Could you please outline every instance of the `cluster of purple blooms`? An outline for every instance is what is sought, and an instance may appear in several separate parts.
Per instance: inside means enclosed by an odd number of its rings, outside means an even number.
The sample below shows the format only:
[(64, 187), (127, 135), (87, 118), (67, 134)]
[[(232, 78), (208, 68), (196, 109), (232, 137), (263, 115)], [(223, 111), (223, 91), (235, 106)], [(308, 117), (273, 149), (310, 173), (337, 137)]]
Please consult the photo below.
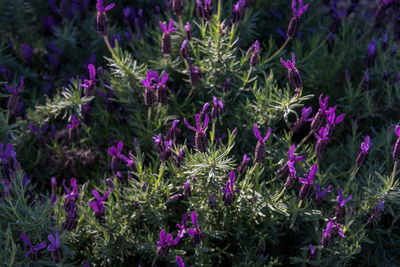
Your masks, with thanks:
[[(166, 103), (167, 99), (168, 91), (166, 84), (168, 80), (168, 75), (166, 72), (160, 79), (157, 72), (150, 70), (148, 70), (146, 79), (141, 82), (145, 86), (144, 97), (145, 106), (150, 107), (157, 101), (161, 104)], [(154, 93), (154, 88), (156, 91), (156, 93)]]

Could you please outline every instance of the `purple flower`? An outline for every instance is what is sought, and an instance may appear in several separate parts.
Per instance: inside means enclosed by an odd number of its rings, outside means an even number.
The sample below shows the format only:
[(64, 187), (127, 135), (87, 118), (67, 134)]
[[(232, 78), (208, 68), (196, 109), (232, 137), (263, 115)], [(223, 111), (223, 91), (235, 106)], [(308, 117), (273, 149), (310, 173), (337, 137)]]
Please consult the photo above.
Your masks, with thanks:
[(271, 134), (271, 128), (269, 128), (267, 133), (265, 137), (263, 139), (261, 136), (260, 132), (259, 132), (257, 124), (255, 124), (254, 127), (254, 133), (258, 140), (255, 151), (255, 160), (257, 163), (261, 163), (264, 161), (265, 157), (266, 147), (265, 143)]
[(307, 11), (309, 4), (303, 5), (303, 0), (299, 0), (299, 7), (297, 11), (296, 6), (296, 0), (292, 0), (292, 7), (293, 15), (299, 17), (304, 13)]
[(205, 152), (207, 148), (208, 144), (207, 134), (206, 136), (205, 131), (205, 130), (208, 125), (209, 119), (209, 118), (208, 114), (205, 114), (205, 117), (203, 126), (201, 128), (200, 121), (200, 114), (196, 114), (195, 117), (196, 125), (196, 129), (187, 122), (186, 118), (184, 118), (184, 122), (187, 127), (192, 130), (196, 132), (195, 139), (195, 147), (201, 152)]
[(97, 0), (97, 2), (96, 7), (98, 12), (100, 13), (104, 13), (108, 11), (114, 7), (115, 5), (115, 3), (112, 3), (108, 5), (104, 8), (103, 1), (104, 0)]
[(51, 252), (51, 255), (54, 262), (57, 263), (62, 259), (62, 252), (60, 248), (60, 246), (59, 233), (57, 229), (56, 232), (55, 239), (52, 235), (48, 235), (48, 240), (49, 240), (51, 244), (48, 246), (47, 250)]
[(170, 140), (177, 141), (175, 140), (179, 137), (181, 133), (181, 128), (180, 130), (177, 126), (180, 121), (181, 120), (174, 120), (171, 127), (168, 131), (166, 135), (166, 140)]
[(356, 164), (357, 168), (361, 168), (359, 167), (363, 166), (367, 159), (369, 154), (369, 150), (372, 145), (373, 145), (371, 141), (369, 136), (367, 136), (364, 141), (361, 145), (361, 150), (358, 155), (356, 159)]
[(311, 243), (309, 246), (310, 250), (308, 256), (306, 257), (310, 260), (314, 259), (315, 257), (315, 248)]
[(238, 165), (237, 171), (239, 174), (243, 174), (246, 170), (248, 165), (249, 160), (250, 162), (250, 157), (249, 157), (245, 154), (243, 157), (243, 159), (239, 166)]
[(191, 219), (194, 226), (194, 228), (192, 229), (187, 229), (187, 233), (190, 234), (194, 244), (198, 244), (199, 243), (204, 239), (204, 235), (200, 227), (198, 227), (197, 218), (197, 214), (193, 211), (191, 214)]
[(292, 53), (292, 61), (288, 60), (285, 62), (282, 58), (280, 59), (282, 64), (288, 69), (287, 74), (289, 82), (295, 89), (295, 92), (298, 93), (300, 92), (302, 85), (302, 80), (300, 72), (296, 69), (295, 64), (295, 55), (296, 54)]
[(240, 22), (243, 18), (245, 13), (245, 9), (246, 1), (244, 0), (240, 0), (233, 6), (232, 17), (231, 22), (234, 24)]
[(316, 186), (316, 195), (315, 200), (317, 205), (320, 206), (322, 203), (323, 199), (326, 195), (327, 193), (331, 191), (332, 187), (331, 185), (325, 190), (321, 190), (319, 184), (320, 183), (316, 183), (315, 188)]
[(178, 266), (179, 267), (185, 267), (185, 264), (182, 258), (178, 256), (176, 258), (176, 262)]
[(259, 46), (259, 42), (257, 39), (254, 44), (250, 47), (249, 51), (253, 50), (250, 60), (250, 66), (253, 67), (257, 64), (258, 60), (259, 48), (260, 44)]
[(94, 95), (94, 91), (97, 80), (96, 77), (96, 70), (94, 65), (93, 64), (89, 64), (88, 67), (90, 80), (85, 79), (83, 84), (80, 84), (80, 86), (85, 88), (84, 91), (84, 95), (87, 97), (93, 96)]
[(170, 248), (171, 247), (179, 243), (180, 239), (180, 238), (178, 235), (174, 240), (172, 235), (168, 233), (167, 236), (165, 229), (162, 229), (160, 233), (160, 241), (157, 242), (157, 255), (160, 256), (166, 256)]
[(181, 224), (176, 224), (176, 228), (177, 227), (179, 228), (178, 237), (181, 238), (183, 237), (186, 232), (187, 234), (188, 224), (187, 226), (188, 214), (186, 213), (184, 213), (182, 217), (182, 224), (180, 225)]
[(235, 201), (236, 197), (236, 193), (238, 193), (241, 191), (237, 189), (234, 189), (235, 183), (235, 172), (233, 171), (231, 171), (229, 175), (229, 181), (227, 181), (226, 186), (225, 188), (222, 188), (223, 194), (224, 192), (223, 199), (224, 203), (226, 206), (230, 206)]
[(77, 227), (78, 219), (77, 213), (78, 209), (78, 208), (74, 202), (72, 201), (70, 201), (68, 205), (64, 205), (64, 208), (66, 212), (66, 217), (64, 222), (62, 226), (63, 230), (67, 231), (71, 231), (75, 229)]
[(51, 179), (51, 185), (52, 191), (55, 191), (53, 192), (57, 191), (57, 184), (56, 179), (57, 178), (53, 177)]
[(370, 216), (370, 221), (375, 221), (377, 220), (379, 215), (380, 215), (383, 205), (385, 201), (384, 200), (380, 200), (378, 204), (376, 209)]
[(332, 238), (338, 235), (342, 238), (346, 238), (345, 237), (342, 230), (342, 225), (339, 223), (333, 222), (330, 217), (326, 227), (326, 229), (323, 229), (322, 234), (321, 243), (320, 241), (321, 246), (326, 247), (328, 247), (332, 241)]
[(291, 126), (291, 130), (293, 133), (297, 133), (303, 128), (306, 123), (313, 120), (313, 118), (307, 118), (311, 115), (312, 111), (312, 107), (306, 108), (307, 107), (303, 107), (301, 117)]
[(25, 243), (25, 244), (29, 246), (29, 249), (27, 253), (26, 251), (25, 258), (29, 257), (28, 256), (33, 260), (38, 260), (38, 259), (40, 256), (40, 250), (44, 249), (46, 246), (46, 241), (44, 241), (41, 243), (37, 245), (33, 246), (30, 241), (30, 240), (25, 233), (21, 233), (20, 235), (23, 240)]
[(11, 94), (7, 103), (7, 107), (9, 114), (14, 115), (16, 114), (17, 109), (19, 102), (19, 94), (21, 91), (24, 85), (24, 81), (22, 76), (21, 75), (20, 81), (20, 85), (17, 89), (17, 84), (14, 84), (14, 88), (6, 84), (7, 85), (5, 85), (7, 89)]
[(299, 178), (300, 182), (302, 185), (299, 191), (299, 199), (303, 200), (309, 197), (312, 191), (313, 187), (313, 179), (317, 170), (317, 165), (313, 165), (308, 175), (306, 174), (305, 173), (305, 178)]
[(176, 167), (180, 167), (182, 161), (183, 161), (185, 154), (182, 148), (181, 147), (178, 153), (178, 155), (174, 155), (174, 158)]
[(368, 54), (366, 58), (365, 65), (367, 69), (372, 68), (374, 66), (376, 57), (377, 56), (376, 49), (376, 42), (374, 37), (371, 42), (368, 45)]
[(328, 127), (323, 127), (319, 130), (318, 134), (314, 132), (314, 136), (315, 136), (317, 140), (317, 144), (315, 145), (315, 149), (314, 151), (317, 158), (319, 160), (321, 159), (324, 152), (327, 144), (329, 140), (329, 127), (327, 126)]
[(202, 79), (202, 75), (198, 67), (196, 66), (192, 67), (191, 67), (187, 70), (190, 76), (190, 81), (192, 86), (196, 86), (201, 80)]
[(115, 171), (119, 168), (120, 162), (117, 160), (119, 159), (124, 161), (127, 163), (131, 163), (129, 159), (124, 155), (122, 154), (123, 146), (124, 145), (122, 141), (119, 141), (117, 147), (113, 146), (108, 149), (108, 153), (112, 156), (111, 165), (110, 163), (111, 170)]
[(328, 97), (326, 97), (323, 99), (322, 100), (323, 94), (321, 94), (319, 98), (319, 101), (320, 107), (318, 111), (311, 124), (311, 130), (315, 132), (317, 132), (322, 126), (325, 122), (327, 114), (330, 112), (334, 111), (334, 109), (327, 110), (328, 106)]
[(346, 213), (346, 208), (343, 206), (352, 199), (352, 198), (351, 194), (346, 200), (343, 200), (342, 190), (340, 187), (338, 191), (337, 203), (335, 211), (335, 215), (338, 220), (340, 220), (345, 217)]
[(22, 49), (20, 49), (20, 52), (23, 57), (25, 65), (26, 64), (30, 64), (30, 61), (32, 56), (34, 52), (34, 48), (33, 50), (28, 44), (23, 43), (22, 45)]
[(71, 122), (72, 123), (68, 124), (67, 123), (68, 133), (70, 139), (75, 141), (79, 139), (79, 132), (78, 128), (80, 123), (80, 120), (77, 120), (75, 116), (73, 114), (71, 118)]
[(162, 41), (161, 48), (164, 55), (164, 56), (168, 56), (171, 52), (171, 38), (170, 33), (171, 33), (177, 29), (173, 27), (174, 20), (170, 20), (168, 27), (166, 22), (162, 23), (164, 22), (159, 21), (160, 26), (163, 32), (164, 32), (162, 36)]
[(89, 203), (89, 206), (94, 210), (96, 219), (97, 218), (101, 218), (104, 214), (105, 209), (104, 206), (103, 202), (105, 202), (110, 194), (112, 189), (110, 187), (106, 193), (105, 193), (103, 197), (100, 197), (99, 193), (97, 190), (93, 189), (92, 192), (96, 199), (95, 201)]
[(190, 40), (191, 42), (193, 35), (190, 25), (189, 21), (188, 20), (184, 27), (186, 32), (186, 38), (189, 42)]
[(218, 100), (217, 97), (213, 96), (213, 104), (211, 113), (211, 117), (213, 121), (217, 120), (218, 117), (223, 113), (224, 109), (224, 105), (222, 100)]
[(345, 116), (345, 114), (341, 114), (340, 116), (336, 117), (334, 110), (336, 109), (336, 107), (332, 110), (331, 108), (327, 117), (327, 121), (329, 130), (328, 133), (328, 140), (331, 141), (333, 137), (335, 130), (335, 125), (343, 121)]
[(294, 168), (297, 162), (298, 162), (306, 158), (306, 155), (298, 156), (295, 157), (294, 155), (295, 149), (295, 144), (293, 144), (290, 149), (287, 153), (288, 160), (286, 162), (279, 170), (279, 176), (287, 177), (290, 173), (289, 172), (290, 165), (294, 166), (292, 167)]
[(64, 190), (65, 190), (67, 194), (62, 197), (68, 201), (66, 202), (71, 202), (69, 201), (75, 202), (75, 198), (80, 198), (80, 194), (78, 193), (77, 192), (77, 182), (75, 178), (71, 178), (70, 181), (71, 191), (65, 184), (65, 179), (63, 179), (63, 184)]
[(187, 180), (184, 184), (184, 190), (183, 194), (186, 200), (188, 200), (191, 196), (190, 184), (190, 180)]
[(395, 129), (395, 132), (398, 137), (394, 145), (392, 154), (394, 161), (399, 161), (400, 159), (400, 125), (397, 125)]

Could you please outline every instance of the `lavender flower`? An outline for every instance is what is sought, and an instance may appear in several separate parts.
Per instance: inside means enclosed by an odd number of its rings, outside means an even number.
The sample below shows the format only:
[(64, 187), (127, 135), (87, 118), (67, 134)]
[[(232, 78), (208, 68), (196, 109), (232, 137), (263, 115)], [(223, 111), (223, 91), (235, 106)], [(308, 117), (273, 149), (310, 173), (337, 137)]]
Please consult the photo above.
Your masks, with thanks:
[(176, 258), (176, 262), (178, 266), (179, 267), (185, 267), (185, 264), (182, 258), (178, 256)]
[(192, 86), (196, 86), (201, 80), (202, 79), (202, 75), (198, 67), (196, 66), (192, 67), (191, 67), (187, 70), (190, 76), (190, 82)]
[(171, 127), (168, 131), (166, 135), (165, 139), (168, 140), (176, 141), (178, 137), (179, 137), (181, 133), (181, 129), (177, 127), (177, 124), (181, 121), (179, 120), (174, 120)]
[(325, 150), (327, 144), (329, 140), (328, 136), (329, 134), (329, 127), (322, 127), (319, 131), (319, 133), (318, 134), (314, 132), (314, 136), (317, 138), (317, 142), (315, 146), (315, 150), (314, 151), (316, 156), (318, 160), (321, 160), (323, 154)]
[(298, 156), (295, 157), (294, 155), (295, 149), (295, 144), (293, 144), (290, 149), (287, 153), (288, 160), (279, 170), (279, 176), (287, 176), (290, 174), (289, 169), (290, 169), (289, 162), (291, 162), (295, 168), (296, 163), (306, 158), (306, 155)]
[(243, 20), (245, 12), (245, 4), (246, 6), (245, 0), (240, 0), (233, 6), (232, 17), (231, 22), (234, 24), (238, 23), (242, 20)]
[(292, 61), (288, 60), (285, 62), (282, 58), (280, 59), (282, 64), (288, 69), (287, 74), (289, 82), (295, 89), (295, 93), (299, 93), (302, 87), (302, 80), (300, 72), (296, 69), (295, 64), (295, 55), (296, 54), (292, 53)]
[(96, 23), (96, 28), (100, 35), (104, 36), (105, 38), (108, 34), (108, 27), (107, 22), (108, 22), (106, 14), (106, 12), (113, 8), (115, 5), (115, 3), (112, 3), (107, 6), (104, 8), (103, 4), (103, 0), (97, 0), (97, 4), (96, 6), (98, 13), (97, 12)]
[(53, 177), (51, 179), (51, 187), (54, 194), (57, 190), (57, 184), (56, 179), (57, 178)]
[(308, 9), (309, 4), (305, 4), (307, 5), (303, 6), (303, 0), (299, 0), (299, 8), (297, 11), (296, 6), (296, 0), (292, 0), (292, 7), (293, 15), (290, 21), (286, 34), (288, 38), (293, 38), (297, 33), (299, 28), (300, 20), (301, 15)]
[(69, 124), (67, 124), (68, 131), (68, 135), (70, 139), (75, 141), (79, 139), (79, 132), (78, 128), (80, 123), (80, 120), (77, 120), (75, 116), (73, 114), (71, 118), (71, 123)]
[(259, 42), (257, 39), (254, 44), (253, 44), (251, 49), (252, 49), (253, 52), (250, 59), (250, 66), (253, 67), (257, 64), (258, 60), (259, 48)]
[(376, 209), (370, 216), (370, 221), (376, 221), (378, 218), (381, 212), (383, 205), (385, 201), (384, 200), (380, 200), (378, 204)]
[(31, 59), (33, 54), (35, 50), (32, 48), (27, 44), (23, 43), (22, 45), (22, 49), (20, 49), (20, 52), (23, 58), (24, 62), (25, 65), (30, 66), (31, 64)]
[(191, 41), (193, 36), (193, 33), (191, 29), (189, 21), (188, 20), (184, 27), (186, 32), (186, 39), (189, 41)]
[(293, 161), (288, 161), (286, 165), (288, 166), (289, 170), (289, 175), (288, 175), (284, 185), (286, 189), (290, 190), (291, 189), (295, 186), (299, 178), (298, 179), (297, 173), (295, 169), (295, 162)]
[(227, 78), (225, 82), (224, 86), (222, 90), (224, 93), (228, 92), (230, 90), (231, 82), (230, 78)]
[(294, 134), (300, 132), (304, 126), (305, 126), (306, 122), (313, 121), (313, 118), (309, 118), (312, 112), (312, 107), (306, 108), (307, 107), (303, 107), (302, 112), (302, 114), (298, 120), (291, 126), (291, 130)]
[(183, 194), (186, 200), (189, 200), (191, 196), (190, 181), (191, 180), (187, 180), (184, 184), (184, 189)]
[(372, 68), (374, 66), (376, 57), (377, 56), (376, 49), (376, 45), (375, 38), (373, 38), (371, 42), (368, 45), (368, 54), (366, 58), (365, 65), (367, 69)]
[(315, 174), (317, 170), (317, 165), (313, 165), (308, 176), (306, 173), (305, 176), (307, 178), (299, 178), (299, 179), (302, 184), (302, 185), (299, 191), (299, 199), (303, 200), (309, 197), (312, 191), (313, 187), (313, 179)]
[(167, 91), (167, 86), (165, 85), (168, 80), (168, 75), (166, 72), (161, 78), (161, 79), (157, 84), (157, 101), (160, 103), (166, 103), (167, 99), (168, 89)]
[(368, 157), (370, 147), (373, 145), (371, 141), (369, 136), (367, 136), (364, 141), (361, 145), (361, 150), (358, 155), (356, 159), (356, 168), (359, 168), (363, 166), (366, 161)]
[(19, 98), (20, 98), (19, 94), (21, 91), (24, 85), (24, 81), (22, 76), (20, 79), (20, 85), (17, 89), (17, 84), (14, 84), (14, 88), (9, 86), (10, 85), (5, 85), (8, 90), (11, 94), (7, 103), (7, 105), (8, 113), (11, 115), (16, 115), (17, 108), (19, 103)]
[(191, 219), (194, 226), (194, 228), (192, 229), (187, 229), (187, 233), (190, 234), (194, 244), (198, 244), (204, 239), (204, 235), (200, 227), (198, 227), (197, 218), (197, 214), (193, 211), (191, 214)]
[(327, 193), (331, 191), (332, 187), (331, 185), (325, 190), (320, 190), (320, 187), (318, 183), (317, 182), (315, 186), (316, 188), (316, 194), (315, 201), (317, 206), (320, 206), (322, 203), (323, 199), (326, 195)]
[(152, 70), (148, 70), (147, 75), (147, 79), (143, 80), (142, 83), (146, 88), (144, 92), (144, 100), (145, 104), (147, 107), (151, 107), (155, 102), (156, 98), (153, 90), (154, 84), (152, 84), (153, 82), (154, 73)]
[(201, 19), (210, 20), (212, 16), (212, 13), (213, 9), (211, 4), (211, 0), (203, 0), (204, 4), (203, 5), (202, 0), (196, 0), (196, 12), (197, 16)]
[(164, 23), (160, 21), (159, 23), (161, 28), (163, 32), (162, 39), (161, 49), (165, 57), (170, 55), (169, 54), (171, 53), (171, 38), (170, 34), (177, 29), (173, 27), (173, 25), (174, 21), (170, 19), (169, 24), (167, 28), (167, 24), (165, 21)]
[(48, 240), (49, 240), (51, 244), (48, 246), (47, 250), (51, 252), (51, 255), (54, 262), (57, 263), (62, 259), (63, 255), (61, 250), (60, 247), (59, 233), (57, 229), (56, 231), (55, 238), (51, 235), (48, 235)]
[(265, 143), (271, 134), (271, 128), (269, 128), (267, 133), (265, 137), (263, 139), (261, 136), (260, 132), (259, 132), (257, 124), (255, 124), (254, 127), (254, 133), (256, 137), (258, 140), (255, 151), (255, 160), (257, 163), (261, 163), (265, 160), (266, 145)]
[(309, 246), (310, 250), (307, 257), (309, 260), (313, 260), (315, 257), (315, 248), (311, 243)]
[(346, 238), (345, 237), (342, 230), (342, 225), (338, 223), (332, 221), (330, 217), (328, 222), (325, 230), (324, 228), (322, 232), (322, 237), (320, 242), (321, 246), (327, 248), (331, 243), (334, 236), (338, 235), (342, 238)]
[(224, 109), (224, 104), (222, 100), (218, 100), (214, 95), (213, 98), (213, 104), (211, 113), (211, 117), (213, 121), (216, 121), (219, 116), (223, 113)]
[(69, 204), (70, 205), (64, 205), (64, 208), (66, 212), (66, 217), (64, 223), (63, 221), (62, 229), (66, 231), (70, 231), (74, 230), (77, 226), (78, 221), (78, 217), (77, 214), (78, 208), (74, 202), (70, 201)]
[(382, 22), (385, 16), (386, 9), (388, 4), (389, 4), (394, 0), (382, 0), (380, 5), (379, 5), (374, 17), (374, 26), (375, 28), (379, 26)]
[(400, 127), (398, 124), (395, 129), (395, 132), (398, 137), (394, 145), (392, 154), (394, 161), (399, 161), (400, 159)]
[(328, 128), (329, 130), (328, 135), (328, 137), (329, 143), (332, 139), (335, 131), (335, 125), (343, 121), (345, 116), (345, 114), (342, 114), (336, 118), (335, 111), (336, 107), (335, 106), (332, 110), (331, 108), (327, 117)]
[(248, 164), (249, 160), (250, 162), (250, 157), (249, 157), (245, 154), (243, 157), (243, 159), (239, 166), (238, 165), (237, 172), (240, 174), (244, 174), (245, 170), (246, 171)]
[(180, 52), (179, 53), (181, 58), (184, 59), (188, 58), (188, 51), (187, 47), (188, 41), (189, 40), (185, 39), (182, 44), (180, 50)]
[(235, 172), (233, 171), (231, 171), (229, 175), (229, 181), (227, 181), (226, 186), (225, 188), (222, 188), (223, 194), (224, 192), (223, 199), (225, 206), (230, 206), (235, 201), (236, 197), (236, 193), (238, 193), (241, 191), (237, 189), (234, 189), (235, 183)]
[(335, 211), (335, 215), (338, 221), (345, 217), (346, 213), (346, 209), (344, 205), (352, 199), (352, 198), (351, 194), (346, 200), (343, 200), (342, 190), (340, 187), (338, 191), (337, 203)]
[(3, 150), (3, 143), (0, 142), (0, 158), (1, 162), (0, 169), (2, 177), (7, 180), (11, 181), (12, 176), (13, 177), (17, 170), (21, 168), (16, 158), (16, 154), (13, 150), (13, 148), (12, 144), (7, 144)]
[(172, 9), (175, 15), (177, 16), (181, 16), (183, 12), (183, 0), (172, 0)]
[(201, 152), (205, 152), (208, 146), (208, 141), (206, 133), (205, 135), (205, 130), (207, 127), (209, 121), (209, 117), (206, 113), (205, 118), (205, 119), (203, 127), (201, 127), (200, 122), (200, 114), (196, 114), (195, 116), (196, 126), (197, 128), (192, 127), (194, 126), (189, 125), (186, 119), (187, 118), (184, 118), (184, 122), (187, 127), (192, 130), (196, 132), (195, 137), (195, 147)]
[(179, 243), (180, 239), (180, 238), (178, 235), (173, 241), (173, 237), (171, 234), (167, 234), (166, 236), (166, 232), (165, 229), (162, 229), (160, 233), (160, 241), (157, 242), (157, 255), (160, 256), (165, 256), (168, 254), (170, 247), (171, 247)]
[(96, 70), (94, 65), (93, 64), (89, 64), (88, 67), (90, 80), (85, 79), (83, 84), (80, 84), (81, 87), (84, 87), (84, 95), (87, 97), (94, 96), (94, 92), (97, 80), (96, 77)]
[(178, 153), (178, 155), (174, 155), (175, 165), (175, 166), (179, 168), (180, 166), (182, 161), (183, 161), (185, 154), (182, 148), (181, 147)]
[(33, 246), (30, 241), (30, 240), (25, 233), (21, 233), (20, 235), (23, 240), (25, 243), (25, 244), (29, 246), (29, 250), (26, 252), (25, 257), (26, 258), (28, 258), (28, 256), (33, 260), (38, 260), (40, 257), (40, 250), (44, 249), (46, 246), (46, 241), (44, 241), (41, 243), (37, 245)]
[(313, 119), (311, 125), (311, 130), (315, 132), (316, 132), (321, 128), (324, 123), (326, 119), (327, 114), (329, 114), (328, 110), (327, 112), (328, 102), (328, 97), (325, 97), (323, 101), (322, 98), (323, 94), (321, 94), (319, 98), (319, 101), (320, 107), (316, 115)]
[(75, 178), (71, 178), (70, 181), (71, 191), (65, 184), (65, 179), (63, 179), (63, 184), (62, 182), (65, 192), (68, 193), (61, 198), (66, 199), (66, 203), (63, 205), (65, 206), (69, 205), (71, 202), (75, 202), (75, 198), (80, 198), (80, 194), (78, 193), (77, 192), (77, 182)]
[(112, 157), (112, 159), (110, 165), (111, 170), (114, 172), (119, 168), (120, 164), (119, 159), (125, 161), (125, 162), (129, 162), (129, 160), (126, 156), (122, 154), (123, 146), (124, 145), (122, 141), (119, 141), (117, 147), (113, 146), (109, 148), (108, 147), (108, 152)]
[(103, 197), (100, 197), (99, 193), (98, 191), (94, 189), (91, 191), (94, 196), (95, 196), (96, 200), (92, 202), (89, 203), (89, 206), (93, 209), (95, 213), (95, 217), (98, 219), (100, 219), (104, 214), (105, 209), (104, 206), (103, 202), (105, 202), (111, 192), (111, 188), (110, 187), (106, 193), (105, 193)]
[(199, 113), (200, 115), (199, 122), (200, 124), (204, 123), (206, 114), (207, 114), (207, 110), (210, 105), (207, 101), (203, 106)]
[(331, 8), (333, 12), (333, 17), (331, 22), (329, 26), (329, 29), (330, 33), (335, 34), (336, 34), (340, 26), (341, 20), (342, 17), (346, 15), (347, 12), (345, 11), (339, 12), (336, 7), (333, 1), (331, 4)]
[(187, 234), (188, 224), (187, 226), (188, 214), (186, 213), (184, 213), (182, 217), (182, 224), (180, 225), (181, 224), (176, 224), (176, 228), (177, 227), (179, 228), (178, 237), (181, 238), (183, 237), (186, 232)]

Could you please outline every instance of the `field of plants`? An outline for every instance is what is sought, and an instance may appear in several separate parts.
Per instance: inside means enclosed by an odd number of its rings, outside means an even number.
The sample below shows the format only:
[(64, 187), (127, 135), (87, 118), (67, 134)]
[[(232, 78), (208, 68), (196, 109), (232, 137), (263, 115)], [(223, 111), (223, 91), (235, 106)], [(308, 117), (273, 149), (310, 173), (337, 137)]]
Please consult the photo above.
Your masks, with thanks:
[(0, 266), (380, 266), (400, 266), (400, 230), (400, 0), (134, 0), (0, 0)]

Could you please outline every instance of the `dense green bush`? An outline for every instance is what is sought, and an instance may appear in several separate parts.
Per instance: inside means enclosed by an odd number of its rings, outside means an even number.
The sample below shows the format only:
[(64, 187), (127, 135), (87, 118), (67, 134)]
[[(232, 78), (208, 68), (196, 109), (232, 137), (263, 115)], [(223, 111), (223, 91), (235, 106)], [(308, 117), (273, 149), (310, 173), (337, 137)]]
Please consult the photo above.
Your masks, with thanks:
[(114, 7), (100, 1), (87, 0), (59, 1), (4, 1), (0, 2), (0, 166), (1, 170), (0, 225), (0, 263), (10, 266), (74, 266), (88, 264), (92, 266), (182, 266), (181, 259), (188, 266), (257, 266), (290, 265), (341, 266), (354, 265), (395, 266), (400, 263), (396, 253), (400, 246), (398, 215), (400, 199), (397, 164), (400, 157), (400, 129), (399, 123), (400, 71), (398, 48), (400, 37), (399, 1), (383, 1), (371, 7), (358, 1), (346, 6), (341, 1), (294, 1), (291, 10), (289, 1), (262, 0), (252, 1), (134, 1), (119, 1)]

